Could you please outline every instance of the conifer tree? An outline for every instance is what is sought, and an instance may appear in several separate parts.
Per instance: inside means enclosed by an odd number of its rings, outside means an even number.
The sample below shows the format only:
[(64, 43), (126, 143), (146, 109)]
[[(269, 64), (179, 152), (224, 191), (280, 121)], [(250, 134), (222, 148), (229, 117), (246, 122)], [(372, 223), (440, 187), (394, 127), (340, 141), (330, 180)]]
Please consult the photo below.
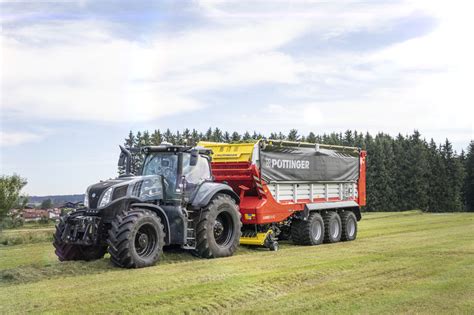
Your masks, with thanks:
[(190, 145), (195, 145), (201, 140), (206, 140), (204, 139), (203, 139), (202, 134), (200, 134), (196, 129), (193, 129), (192, 133), (191, 131), (191, 141)]
[(420, 133), (416, 130), (415, 130), (412, 136), (407, 139), (407, 149), (406, 156), (407, 162), (406, 166), (407, 168), (406, 181), (404, 184), (407, 186), (405, 198), (407, 199), (407, 205), (408, 209), (420, 209), (426, 211), (428, 210), (428, 177), (429, 173), (428, 154), (427, 146), (425, 141), (421, 139)]
[(465, 165), (466, 175), (464, 185), (464, 190), (465, 202), (467, 211), (474, 212), (474, 139), (470, 144), (467, 150)]
[(461, 211), (462, 207), (461, 194), (464, 178), (463, 169), (452, 148), (452, 145), (447, 138), (442, 148), (441, 154), (446, 170), (446, 174), (444, 192), (444, 197), (445, 201), (444, 203), (445, 209), (442, 211), (451, 212)]
[(209, 141), (213, 141), (212, 139), (213, 133), (212, 128), (209, 128), (206, 132), (203, 140)]
[(312, 143), (316, 143), (316, 137), (314, 133), (312, 132), (310, 132), (307, 137), (306, 140), (307, 142)]
[(298, 134), (298, 130), (296, 129), (291, 129), (289, 132), (287, 139), (289, 141), (299, 141), (300, 136)]
[(223, 141), (227, 143), (230, 143), (231, 141), (231, 137), (229, 132), (227, 131), (225, 131), (223, 135)]
[(438, 149), (437, 145), (432, 138), (428, 147), (428, 162), (429, 166), (428, 183), (428, 193), (429, 197), (428, 202), (428, 211), (433, 212), (441, 212), (442, 204), (443, 200), (442, 199), (444, 180), (446, 173), (439, 149)]
[(160, 145), (163, 139), (162, 140), (162, 135), (159, 129), (157, 129), (152, 133), (151, 138), (151, 144), (154, 145)]
[(191, 141), (192, 141), (191, 137), (191, 133), (189, 129), (187, 127), (182, 133), (182, 140), (183, 144), (190, 145)]
[(143, 147), (143, 146), (147, 146), (151, 145), (151, 138), (148, 131), (144, 131), (142, 136), (140, 145)]
[(238, 132), (234, 131), (232, 134), (231, 139), (232, 142), (237, 142), (241, 140), (241, 136)]
[(216, 127), (213, 132), (211, 138), (213, 142), (222, 142), (223, 140), (223, 135), (222, 131), (218, 128)]
[(391, 166), (394, 160), (391, 141), (383, 134), (378, 134), (375, 138), (371, 151), (371, 153), (367, 158), (367, 166), (368, 170), (367, 177), (367, 189), (368, 211), (383, 211), (396, 210), (394, 203), (395, 196), (393, 183), (394, 181)]
[(354, 138), (351, 130), (347, 130), (344, 135), (343, 144), (345, 146), (354, 146)]
[(407, 198), (408, 194), (408, 190), (412, 188), (407, 186), (408, 179), (410, 175), (408, 157), (408, 142), (403, 135), (399, 134), (393, 143), (394, 159), (396, 162), (394, 165), (394, 174), (395, 178), (394, 185), (394, 189), (396, 193), (395, 201), (397, 205), (399, 210), (412, 210), (412, 202)]
[(169, 128), (168, 128), (163, 135), (163, 140), (166, 142), (174, 144), (175, 140), (175, 138), (173, 134)]

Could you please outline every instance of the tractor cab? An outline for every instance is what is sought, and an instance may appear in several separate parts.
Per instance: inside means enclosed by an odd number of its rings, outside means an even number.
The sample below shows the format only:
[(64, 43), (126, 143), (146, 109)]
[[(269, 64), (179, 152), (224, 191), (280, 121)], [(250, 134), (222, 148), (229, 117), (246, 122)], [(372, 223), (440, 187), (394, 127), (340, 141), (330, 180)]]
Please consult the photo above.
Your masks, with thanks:
[(162, 179), (163, 191), (163, 200), (169, 202), (185, 199), (189, 200), (200, 184), (206, 181), (211, 181), (212, 179), (210, 164), (210, 150), (180, 146), (164, 145), (153, 147), (145, 147), (142, 151), (146, 154), (141, 171), (141, 176), (157, 176)]
[(148, 146), (140, 149), (145, 155), (142, 166), (139, 172), (138, 176), (131, 174), (131, 170), (132, 154), (126, 149), (121, 146), (121, 153), (118, 164), (120, 168), (125, 169), (125, 174), (120, 176), (120, 178), (143, 178), (144, 180), (139, 189), (146, 190), (138, 195), (153, 197), (161, 203), (174, 203), (178, 201), (189, 201), (198, 187), (204, 182), (212, 180), (210, 164), (210, 159), (211, 150), (198, 147), (177, 146), (166, 143), (158, 146)]

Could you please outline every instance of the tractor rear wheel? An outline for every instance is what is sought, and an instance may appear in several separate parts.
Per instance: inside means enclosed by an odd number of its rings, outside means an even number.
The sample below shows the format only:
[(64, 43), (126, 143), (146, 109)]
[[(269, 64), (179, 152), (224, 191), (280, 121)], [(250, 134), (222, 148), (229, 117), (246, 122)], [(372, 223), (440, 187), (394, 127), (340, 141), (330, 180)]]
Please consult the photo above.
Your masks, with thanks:
[(239, 244), (241, 233), (241, 226), (240, 213), (234, 199), (225, 194), (218, 194), (208, 205), (207, 207), (201, 210), (200, 219), (197, 225), (196, 234), (196, 247), (195, 251), (197, 255), (203, 258), (212, 258), (225, 257), (233, 255)]
[(323, 216), (324, 223), (325, 229), (325, 233), (324, 242), (327, 243), (335, 243), (341, 241), (342, 229), (341, 219), (337, 212), (333, 211), (327, 211)]
[(108, 241), (111, 260), (115, 265), (125, 268), (140, 268), (154, 265), (161, 258), (163, 250), (165, 233), (164, 228), (159, 217), (152, 211), (141, 209), (133, 209), (129, 211), (117, 216), (112, 223), (112, 227), (109, 231), (109, 236)]
[(61, 218), (59, 223), (56, 227), (55, 235), (54, 233), (53, 238), (53, 245), (55, 248), (55, 253), (60, 261), (84, 260), (87, 261), (95, 260), (103, 258), (103, 257), (107, 251), (107, 246), (87, 246), (83, 245), (69, 244), (63, 241), (61, 237), (63, 233), (66, 226), (65, 218)]
[(356, 239), (357, 235), (357, 220), (355, 214), (351, 211), (345, 211), (341, 214), (342, 228), (342, 235), (341, 240), (346, 241), (351, 241)]
[(291, 237), (294, 243), (300, 245), (318, 245), (322, 243), (324, 238), (325, 232), (324, 234), (325, 229), (323, 219), (319, 213), (314, 212), (311, 213), (306, 221), (301, 220), (297, 220), (292, 223), (291, 230)]

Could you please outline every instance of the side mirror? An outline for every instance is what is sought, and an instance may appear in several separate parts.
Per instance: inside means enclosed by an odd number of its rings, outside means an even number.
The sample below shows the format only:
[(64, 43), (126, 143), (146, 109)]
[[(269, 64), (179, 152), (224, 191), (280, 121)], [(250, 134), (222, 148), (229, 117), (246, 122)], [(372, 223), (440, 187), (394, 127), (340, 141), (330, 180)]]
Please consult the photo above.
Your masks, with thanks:
[(196, 150), (192, 150), (191, 153), (190, 162), (190, 166), (196, 166), (198, 161), (199, 156), (199, 152)]

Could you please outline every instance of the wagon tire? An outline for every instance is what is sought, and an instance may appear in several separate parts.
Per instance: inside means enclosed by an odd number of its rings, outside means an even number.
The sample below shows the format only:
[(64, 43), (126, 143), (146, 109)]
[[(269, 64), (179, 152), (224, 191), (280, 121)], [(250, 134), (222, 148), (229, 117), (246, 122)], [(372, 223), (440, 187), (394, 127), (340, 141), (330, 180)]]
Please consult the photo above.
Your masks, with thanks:
[(344, 211), (341, 215), (342, 229), (342, 233), (341, 240), (344, 241), (351, 241), (356, 239), (358, 227), (357, 226), (357, 220), (355, 214), (351, 211)]
[(320, 214), (316, 212), (312, 212), (309, 216), (307, 220), (296, 220), (292, 222), (291, 229), (291, 237), (294, 243), (298, 245), (318, 245), (322, 243), (324, 239), (325, 232), (325, 228), (323, 220)]
[(324, 242), (327, 243), (335, 243), (340, 241), (341, 240), (342, 232), (342, 226), (341, 219), (337, 212), (333, 211), (327, 211), (323, 216), (325, 231)]

